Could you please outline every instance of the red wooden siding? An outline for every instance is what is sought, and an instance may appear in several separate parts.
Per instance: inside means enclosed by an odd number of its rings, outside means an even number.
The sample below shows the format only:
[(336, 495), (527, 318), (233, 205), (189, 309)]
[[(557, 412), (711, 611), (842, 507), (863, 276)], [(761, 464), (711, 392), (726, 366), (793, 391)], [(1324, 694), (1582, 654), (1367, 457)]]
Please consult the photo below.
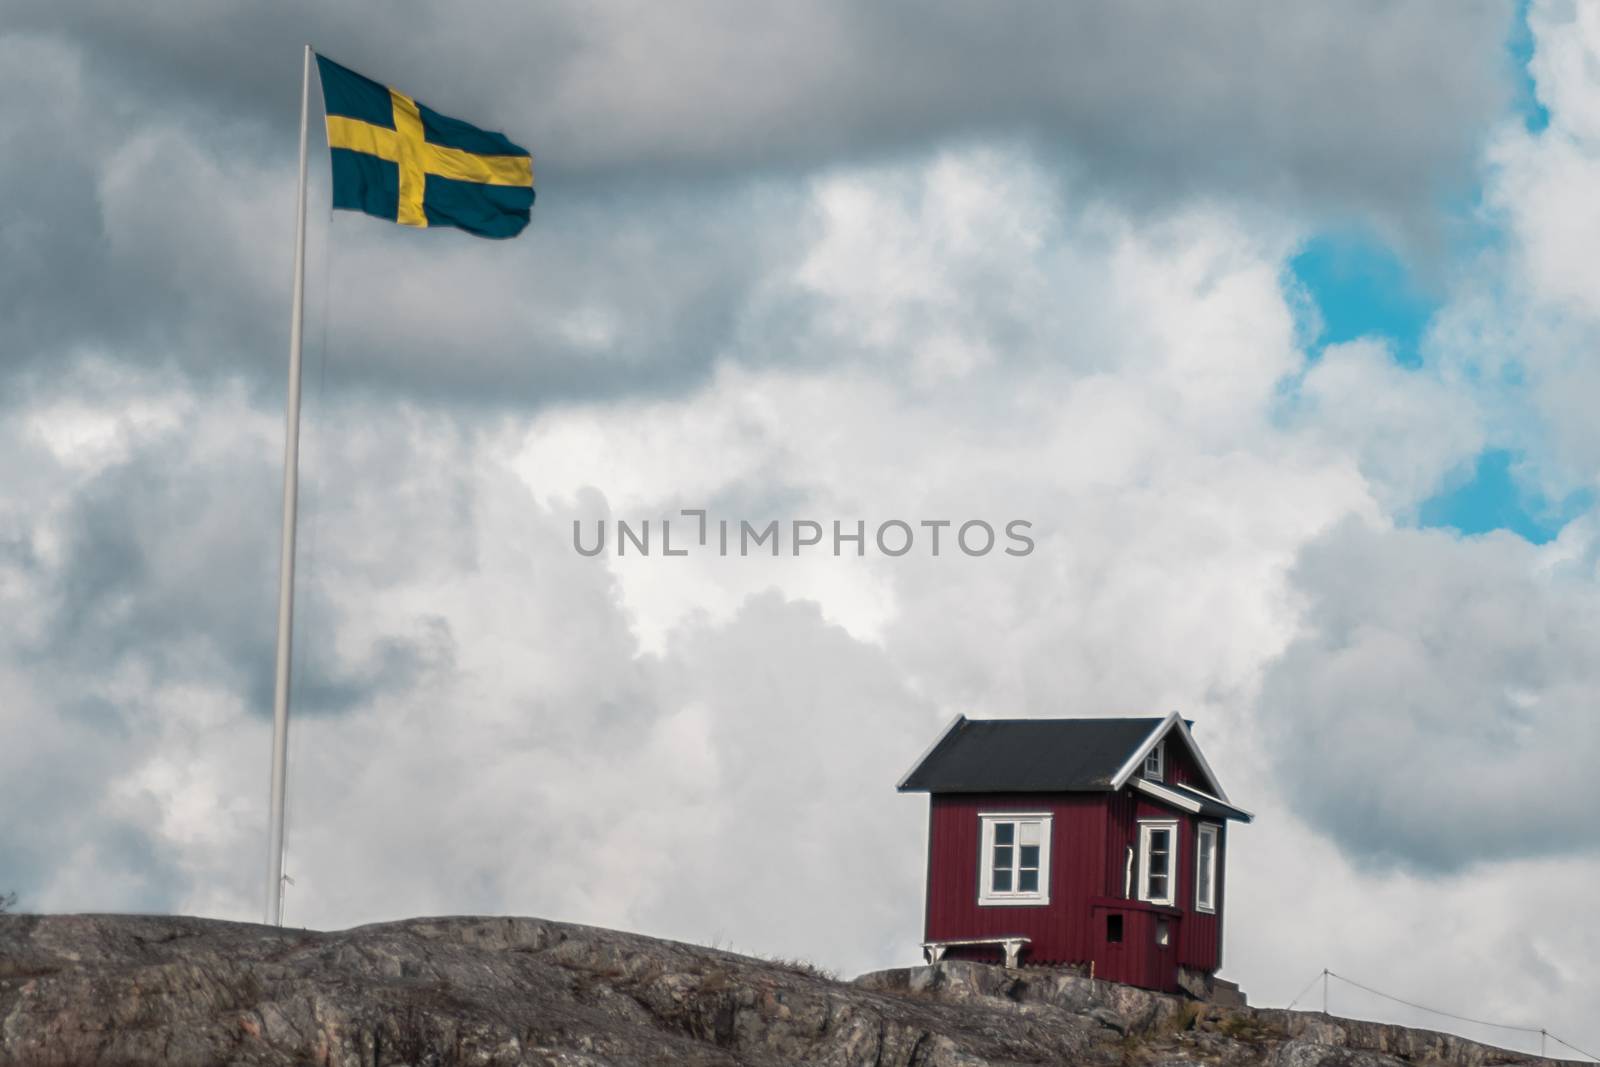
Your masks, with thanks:
[[(1163, 782), (1192, 786), (1210, 793), (1213, 788), (1206, 780), (1191, 752), (1174, 727), (1161, 742), (1165, 745)], [(1134, 773), (1143, 775), (1141, 767)]]
[[(1137, 884), (1128, 885), (1127, 848), (1137, 849), (1136, 796), (1127, 788), (1115, 794), (1105, 795), (1108, 830), (1106, 844), (1106, 876), (1099, 895), (1120, 898), (1137, 894)], [(1135, 877), (1137, 874), (1137, 859), (1135, 854)]]
[[(1087, 960), (1089, 901), (1103, 881), (1103, 844), (1106, 828), (1102, 794), (1007, 794), (999, 795), (934, 795), (930, 809), (929, 874), (925, 936), (928, 941), (1012, 935), (1028, 936), (1032, 941), (1025, 959), (1031, 963), (1067, 963)], [(980, 812), (1049, 812), (1051, 816), (1049, 905), (977, 905), (980, 859)]]
[[(1176, 963), (1200, 970), (1215, 970), (1220, 963), (1220, 926), (1217, 913), (1200, 912), (1195, 909), (1196, 865), (1199, 819), (1140, 795), (1136, 799), (1135, 820), (1126, 843), (1138, 847), (1138, 820), (1177, 821), (1177, 851), (1175, 900), (1174, 907), (1182, 914), (1173, 927), (1173, 941), (1177, 948)], [(1134, 896), (1138, 891), (1138, 874), (1135, 870)], [(1218, 868), (1221, 871), (1221, 851), (1219, 847)]]
[[(1177, 991), (1178, 935), (1183, 921), (1176, 909), (1120, 899), (1101, 898), (1092, 904), (1092, 926), (1098, 942), (1094, 949), (1095, 972), (1097, 977), (1169, 992)], [(1114, 943), (1108, 940), (1107, 920), (1118, 916), (1122, 922), (1122, 940)], [(1168, 928), (1167, 945), (1158, 944), (1157, 924), (1165, 921)]]
[[(925, 940), (948, 940), (1015, 935), (1032, 939), (1023, 961), (1036, 964), (1093, 963), (1099, 976), (1151, 988), (1175, 990), (1177, 966), (1212, 972), (1220, 965), (1221, 917), (1225, 880), (1225, 827), (1218, 827), (1216, 913), (1195, 911), (1195, 882), (1199, 820), (1127, 788), (1117, 793), (940, 795), (931, 797)], [(1048, 812), (1051, 816), (1049, 905), (978, 905), (981, 813)], [(1136, 851), (1131, 896), (1138, 892), (1137, 847), (1141, 819), (1159, 819), (1178, 823), (1174, 907), (1168, 908), (1125, 899), (1127, 848)], [(1174, 771), (1196, 773), (1180, 742), (1168, 751), (1169, 782)], [(1108, 944), (1106, 918), (1121, 915), (1124, 935), (1121, 944)], [(1167, 923), (1168, 945), (1157, 945), (1156, 930), (1158, 921)], [(973, 952), (990, 958), (995, 952)]]

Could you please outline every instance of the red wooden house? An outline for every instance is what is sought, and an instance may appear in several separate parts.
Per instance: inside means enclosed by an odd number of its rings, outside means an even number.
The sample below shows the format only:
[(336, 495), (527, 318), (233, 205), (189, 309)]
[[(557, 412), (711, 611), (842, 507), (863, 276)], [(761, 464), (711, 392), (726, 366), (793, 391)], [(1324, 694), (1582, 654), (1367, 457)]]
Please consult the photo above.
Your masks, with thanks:
[(1002, 951), (1008, 964), (1073, 965), (1102, 978), (1157, 990), (1209, 996), (1221, 958), (1227, 824), (1252, 820), (1250, 813), (1233, 805), (1193, 739), (1189, 723), (1175, 713), (1163, 718), (971, 720), (959, 716), (898, 786), (900, 791), (930, 793), (925, 947), (930, 957), (994, 958)]

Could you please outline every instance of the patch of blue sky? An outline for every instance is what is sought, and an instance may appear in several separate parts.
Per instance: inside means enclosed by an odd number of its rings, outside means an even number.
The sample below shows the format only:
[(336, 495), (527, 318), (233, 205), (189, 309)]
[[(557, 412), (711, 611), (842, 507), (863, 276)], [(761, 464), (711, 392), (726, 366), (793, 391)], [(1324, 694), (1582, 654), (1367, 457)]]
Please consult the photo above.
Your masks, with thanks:
[(1513, 89), (1513, 107), (1522, 118), (1526, 129), (1535, 133), (1543, 130), (1549, 125), (1549, 112), (1538, 100), (1529, 64), (1534, 52), (1534, 41), (1528, 22), (1530, 0), (1520, 0), (1507, 44), (1507, 52), (1512, 71)]
[[(1291, 280), (1315, 308), (1314, 320), (1302, 323), (1302, 338), (1312, 362), (1318, 360), (1327, 346), (1367, 337), (1387, 343), (1397, 363), (1412, 369), (1422, 365), (1421, 343), (1443, 300), (1421, 281), (1397, 252), (1367, 231), (1326, 231), (1309, 239), (1287, 265)], [(1506, 529), (1538, 545), (1554, 539), (1569, 520), (1595, 506), (1595, 493), (1585, 490), (1555, 501), (1538, 492), (1521, 473), (1522, 456), (1499, 445), (1480, 452), (1470, 470), (1460, 472), (1420, 506), (1416, 519), (1420, 526), (1452, 529), (1466, 535)], [(1493, 220), (1480, 211), (1482, 188), (1456, 189), (1440, 206), (1449, 221), (1446, 259), (1459, 265), (1493, 248), (1504, 237)], [(1531, 133), (1546, 129), (1550, 114), (1538, 100), (1529, 66), (1535, 48), (1528, 22), (1529, 0), (1519, 0), (1504, 50), (1512, 85), (1510, 106)], [(1516, 388), (1517, 369), (1512, 365), (1497, 386)]]
[(1412, 368), (1420, 364), (1420, 342), (1440, 302), (1420, 285), (1405, 264), (1387, 245), (1354, 232), (1320, 234), (1310, 239), (1288, 265), (1294, 279), (1310, 297), (1320, 317), (1321, 329), (1310, 341), (1310, 356), (1317, 359), (1326, 346), (1370, 336), (1388, 342), (1397, 362)]
[[(1324, 347), (1366, 336), (1388, 341), (1398, 362), (1411, 368), (1420, 365), (1419, 343), (1440, 303), (1392, 249), (1370, 235), (1353, 231), (1320, 233), (1311, 239), (1289, 263), (1290, 272), (1311, 298), (1321, 318), (1321, 331), (1308, 339), (1311, 358), (1319, 357)], [(1530, 0), (1519, 0), (1503, 50), (1512, 86), (1510, 105), (1529, 131), (1538, 132), (1549, 126), (1549, 112), (1538, 100), (1530, 67), (1535, 44), (1528, 20)], [(1440, 205), (1449, 222), (1450, 259), (1462, 260), (1496, 244), (1503, 237), (1479, 210), (1482, 190), (1475, 182), (1471, 189), (1456, 189)]]
[(1468, 535), (1506, 529), (1537, 545), (1554, 539), (1567, 522), (1593, 507), (1595, 494), (1585, 489), (1556, 502), (1529, 488), (1517, 478), (1517, 456), (1504, 448), (1487, 449), (1477, 457), (1471, 477), (1442, 491), (1419, 507), (1419, 526), (1449, 528)]
[[(1369, 336), (1387, 342), (1397, 363), (1414, 368), (1421, 365), (1420, 345), (1439, 303), (1418, 284), (1396, 254), (1377, 242), (1357, 236), (1328, 234), (1311, 239), (1289, 265), (1290, 272), (1316, 307), (1322, 330), (1309, 341), (1309, 355), (1315, 361), (1326, 346)], [(1420, 506), (1416, 517), (1419, 526), (1449, 528), (1469, 536), (1503, 528), (1539, 545), (1554, 539), (1566, 523), (1594, 505), (1593, 494), (1581, 492), (1553, 501), (1528, 486), (1518, 471), (1519, 457), (1503, 446), (1483, 450), (1470, 470), (1453, 479)], [(1497, 383), (1504, 388), (1515, 387), (1510, 380)]]
[[(1326, 346), (1366, 337), (1386, 341), (1397, 362), (1412, 369), (1421, 365), (1420, 342), (1441, 303), (1419, 284), (1396, 253), (1376, 241), (1356, 235), (1326, 233), (1310, 240), (1288, 265), (1292, 275), (1313, 302), (1321, 321), (1321, 332), (1309, 340), (1309, 355), (1315, 361)], [(1503, 447), (1493, 447), (1478, 455), (1471, 470), (1451, 480), (1418, 508), (1417, 521), (1420, 526), (1448, 528), (1469, 536), (1503, 528), (1537, 545), (1549, 542), (1572, 519), (1595, 504), (1592, 493), (1579, 492), (1557, 501), (1543, 496), (1519, 475), (1520, 456)], [(1497, 384), (1510, 389), (1515, 384), (1508, 380)]]

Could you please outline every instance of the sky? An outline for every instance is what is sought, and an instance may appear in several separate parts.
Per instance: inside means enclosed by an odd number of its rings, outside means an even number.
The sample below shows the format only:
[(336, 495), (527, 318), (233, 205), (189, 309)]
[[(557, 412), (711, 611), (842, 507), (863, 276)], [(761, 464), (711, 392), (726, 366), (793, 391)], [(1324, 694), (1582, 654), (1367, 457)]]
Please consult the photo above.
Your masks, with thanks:
[[(0, 3), (0, 749), (0, 883), (32, 911), (168, 911), (255, 920), (262, 904), (301, 44), (532, 149), (539, 197), (525, 235), (500, 243), (330, 211), (325, 141), (313, 110), (299, 569), (287, 858), (287, 921), (325, 929), (421, 914), (510, 913), (580, 921), (816, 962), (847, 974), (915, 961), (921, 932), (926, 802), (893, 786), (951, 717), (1185, 713), (1231, 796), (1259, 817), (1230, 837), (1225, 973), (1261, 1004), (1284, 1005), (1324, 967), (1410, 1000), (1600, 1046), (1600, 925), (1591, 920), (1600, 867), (1600, 502), (1600, 265), (1600, 8), (1566, 2), (1067, 5), (631, 3), (275, 6)], [(580, 554), (573, 525), (691, 523), (685, 508), (727, 521), (867, 525), (864, 554)], [(886, 522), (1029, 522), (1031, 553), (879, 552), (870, 533)], [(1336, 985), (1334, 1011), (1445, 1028), (1530, 1049), (1529, 1037), (1432, 1018)]]

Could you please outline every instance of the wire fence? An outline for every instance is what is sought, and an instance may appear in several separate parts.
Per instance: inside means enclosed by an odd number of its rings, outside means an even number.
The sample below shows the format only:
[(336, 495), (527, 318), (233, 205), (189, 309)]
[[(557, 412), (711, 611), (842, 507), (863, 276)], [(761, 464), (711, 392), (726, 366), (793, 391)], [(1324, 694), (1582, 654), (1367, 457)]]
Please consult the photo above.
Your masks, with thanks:
[(1547, 1041), (1555, 1043), (1593, 1061), (1600, 1062), (1600, 1057), (1569, 1042), (1544, 1028), (1502, 1023), (1481, 1019), (1431, 1007), (1381, 991), (1371, 986), (1345, 977), (1326, 968), (1310, 980), (1285, 1009), (1292, 1010), (1321, 982), (1323, 989), (1322, 1012), (1328, 1014), (1328, 981), (1332, 979), (1386, 1000), (1429, 1014), (1469, 1024), (1508, 1031), (1539, 1035), (1541, 1041), (1540, 1056), (1545, 1055)]

